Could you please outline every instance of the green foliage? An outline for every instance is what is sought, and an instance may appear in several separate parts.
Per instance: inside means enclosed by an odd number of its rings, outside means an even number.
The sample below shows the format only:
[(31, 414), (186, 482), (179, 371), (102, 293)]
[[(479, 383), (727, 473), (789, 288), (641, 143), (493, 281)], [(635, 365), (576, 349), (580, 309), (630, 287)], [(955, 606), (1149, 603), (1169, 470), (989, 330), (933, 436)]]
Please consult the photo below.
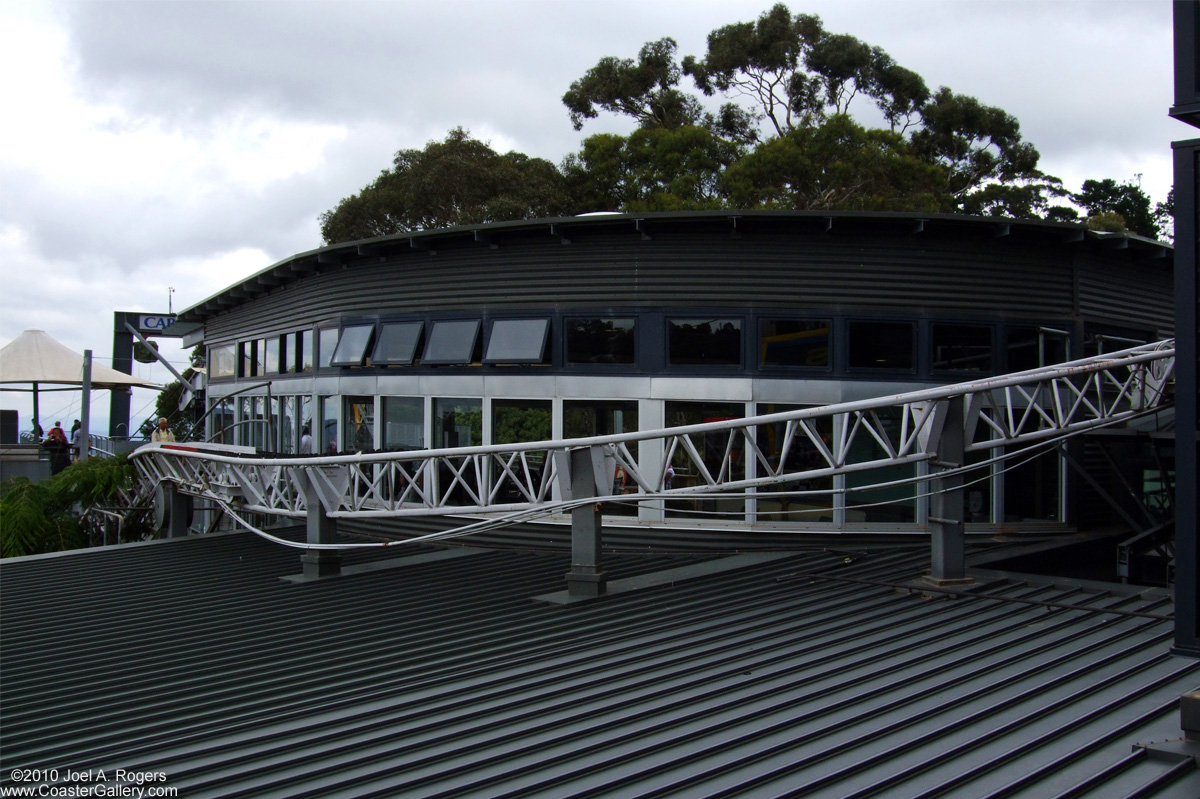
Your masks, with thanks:
[(585, 120), (597, 118), (599, 109), (632, 117), (644, 128), (671, 128), (697, 124), (703, 117), (703, 109), (696, 98), (677, 89), (682, 73), (675, 57), (677, 44), (671, 37), (644, 44), (636, 60), (605, 57), (572, 84), (562, 99), (568, 109), (574, 129), (580, 130)]
[(1087, 224), (1090, 229), (1098, 231), (1120, 233), (1129, 231), (1126, 222), (1122, 214), (1112, 211), (1103, 211), (1092, 215), (1087, 218)]
[(639, 211), (696, 210), (725, 207), (719, 192), (719, 180), (724, 169), (739, 158), (739, 147), (702, 126), (684, 126), (675, 129), (641, 128), (626, 136), (599, 134), (587, 138), (579, 155), (566, 161), (564, 168), (577, 184), (579, 196), (588, 198), (592, 208)]
[(723, 185), (732, 205), (741, 208), (820, 209), (915, 211), (935, 212), (944, 210), (945, 198), (939, 194), (945, 180), (943, 168), (918, 159), (902, 136), (886, 130), (868, 130), (844, 115), (837, 115), (821, 126), (800, 128), (766, 142), (734, 164), (723, 175)]
[(72, 465), (49, 479), (34, 483), (25, 478), (13, 478), (0, 486), (0, 556), (11, 557), (72, 549), (84, 546), (87, 541), (80, 525), (79, 512), (95, 504), (110, 504), (116, 501), (119, 489), (126, 488), (131, 484), (134, 469), (125, 457), (112, 458), (91, 458)]
[(462, 127), (451, 130), (444, 141), (427, 143), (426, 148), (397, 151), (392, 168), (381, 173), (375, 181), (321, 216), (322, 235), (326, 243), (363, 239), (409, 231), (528, 218), (570, 214), (578, 211), (567, 192), (566, 178), (552, 163), (515, 152), (498, 154), (486, 143), (472, 138)]
[(537, 406), (529, 407), (506, 406), (496, 411), (493, 432), (493, 441), (500, 444), (548, 440), (552, 437), (551, 412), (549, 408)]
[[(1089, 217), (1089, 227), (1100, 230), (1113, 230), (1119, 217), (1122, 225), (1113, 232), (1129, 231), (1150, 238), (1157, 238), (1161, 232), (1151, 200), (1140, 187), (1132, 182), (1118, 183), (1112, 179), (1098, 180), (1084, 180), (1080, 192), (1071, 195), (1072, 201), (1082, 208)], [(1099, 220), (1093, 225), (1092, 219)]]

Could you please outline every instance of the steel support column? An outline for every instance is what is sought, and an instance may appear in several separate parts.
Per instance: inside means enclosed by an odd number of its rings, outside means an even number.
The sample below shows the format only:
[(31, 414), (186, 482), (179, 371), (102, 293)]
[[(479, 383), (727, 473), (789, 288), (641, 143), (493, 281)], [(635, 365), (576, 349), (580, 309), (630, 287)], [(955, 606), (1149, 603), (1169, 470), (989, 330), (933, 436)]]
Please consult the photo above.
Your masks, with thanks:
[[(606, 590), (605, 574), (601, 567), (602, 514), (599, 501), (574, 507), (571, 512), (572, 548), (572, 569), (567, 575), (568, 594), (579, 597), (596, 597), (604, 594)], [(580, 448), (570, 451), (570, 483), (572, 499), (598, 498), (591, 448)]]
[[(335, 543), (337, 527), (335, 519), (328, 516), (309, 474), (303, 472), (303, 490), (307, 511), (306, 528), (306, 542), (313, 545), (325, 545)], [(304, 578), (311, 579), (340, 575), (341, 557), (337, 550), (319, 549), (309, 549), (301, 557)]]
[(932, 495), (930, 499), (931, 567), (928, 582), (940, 586), (973, 582), (965, 574), (965, 519), (963, 477), (959, 469), (965, 460), (963, 397), (952, 397), (936, 410), (944, 416), (936, 450), (937, 458), (932, 464)]

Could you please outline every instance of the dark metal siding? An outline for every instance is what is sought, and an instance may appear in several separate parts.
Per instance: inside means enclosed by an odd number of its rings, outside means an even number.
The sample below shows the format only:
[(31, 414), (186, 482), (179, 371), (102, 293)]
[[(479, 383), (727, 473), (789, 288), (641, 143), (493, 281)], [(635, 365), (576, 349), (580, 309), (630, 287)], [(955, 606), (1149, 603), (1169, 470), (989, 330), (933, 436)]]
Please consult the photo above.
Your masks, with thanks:
[(1163, 259), (1145, 261), (1140, 264), (1116, 263), (1088, 254), (1080, 254), (1079, 278), (1080, 312), (1085, 321), (1104, 322), (1158, 332), (1158, 338), (1168, 338), (1174, 334), (1174, 299), (1173, 276), (1170, 264)]
[[(331, 317), (388, 313), (418, 313), (472, 309), (695, 307), (904, 310), (1031, 318), (1071, 316), (1073, 308), (1070, 249), (1063, 245), (986, 239), (980, 236), (888, 235), (855, 231), (822, 235), (794, 235), (763, 230), (731, 238), (728, 231), (700, 225), (656, 231), (649, 242), (629, 233), (577, 236), (568, 245), (549, 235), (507, 240), (495, 250), (483, 245), (448, 244), (431, 253), (414, 251), (395, 256), (358, 258), (278, 289), (208, 320), (206, 338), (210, 343), (277, 332)], [(1119, 296), (1098, 297), (1099, 309), (1113, 315), (1128, 302)]]

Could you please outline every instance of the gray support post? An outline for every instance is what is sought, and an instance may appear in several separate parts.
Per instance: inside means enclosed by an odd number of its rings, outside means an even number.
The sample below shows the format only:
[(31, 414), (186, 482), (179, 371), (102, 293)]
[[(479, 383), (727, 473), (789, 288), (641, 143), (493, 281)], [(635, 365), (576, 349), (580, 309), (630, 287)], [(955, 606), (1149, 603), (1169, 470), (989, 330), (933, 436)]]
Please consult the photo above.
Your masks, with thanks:
[[(307, 471), (304, 471), (302, 480), (307, 511), (307, 544), (333, 544), (336, 534), (336, 520), (326, 514), (318, 493)], [(314, 549), (305, 551), (301, 558), (304, 579), (313, 579), (334, 576), (340, 574), (341, 557), (339, 552), (335, 550)]]
[(80, 417), (81, 427), (79, 431), (80, 447), (76, 458), (81, 462), (89, 458), (90, 440), (90, 400), (93, 356), (92, 350), (88, 349), (83, 352), (83, 368), (81, 392), (81, 412)]
[(931, 569), (926, 581), (937, 586), (967, 584), (974, 581), (965, 574), (964, 496), (962, 475), (957, 470), (965, 461), (963, 398), (955, 397), (947, 402), (944, 420), (936, 449), (936, 459), (932, 464), (932, 494), (930, 502), (931, 556)]
[[(572, 509), (572, 569), (567, 575), (568, 594), (574, 597), (595, 597), (603, 595), (606, 590), (605, 575), (601, 567), (602, 516), (599, 502), (591, 502)], [(582, 448), (570, 451), (570, 483), (572, 499), (597, 498), (596, 480), (590, 449)]]
[[(128, 438), (133, 437), (130, 428), (131, 389), (112, 388), (110, 392), (109, 435), (113, 438), (123, 437)], [(114, 312), (114, 326), (112, 364), (113, 369), (131, 375), (133, 370), (133, 338), (125, 328), (125, 314), (121, 312)]]
[(169, 509), (168, 538), (184, 537), (188, 536), (190, 497), (180, 491), (174, 483), (167, 482), (167, 500)]

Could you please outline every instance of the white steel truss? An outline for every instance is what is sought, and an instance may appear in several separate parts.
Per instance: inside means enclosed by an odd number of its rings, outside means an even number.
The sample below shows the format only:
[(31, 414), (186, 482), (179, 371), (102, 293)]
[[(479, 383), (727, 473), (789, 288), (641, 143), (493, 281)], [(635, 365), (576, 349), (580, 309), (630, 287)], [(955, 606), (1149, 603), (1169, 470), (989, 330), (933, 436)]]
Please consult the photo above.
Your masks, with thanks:
[[(526, 511), (570, 499), (569, 452), (589, 447), (598, 496), (611, 496), (616, 470), (624, 470), (633, 493), (620, 495), (623, 501), (724, 492), (734, 492), (892, 466), (934, 461), (951, 402), (962, 402), (963, 438), (967, 452), (1015, 448), (1129, 420), (1167, 405), (1176, 352), (1170, 340), (1061, 364), (966, 383), (808, 409), (680, 427), (577, 439), (416, 451), (292, 457), (261, 456), (253, 448), (206, 444), (147, 444), (132, 454), (141, 479), (148, 483), (170, 482), (181, 492), (260, 513), (300, 518), (307, 514), (305, 486), (309, 484), (329, 518), (362, 518)], [(668, 465), (685, 465), (697, 476), (694, 486), (668, 487)], [(766, 426), (779, 436), (778, 456), (769, 459), (758, 443)], [(661, 454), (642, 462), (656, 465), (644, 469), (630, 449)], [(757, 467), (749, 473), (742, 466), (752, 457)], [(802, 451), (804, 467), (789, 466)]]

